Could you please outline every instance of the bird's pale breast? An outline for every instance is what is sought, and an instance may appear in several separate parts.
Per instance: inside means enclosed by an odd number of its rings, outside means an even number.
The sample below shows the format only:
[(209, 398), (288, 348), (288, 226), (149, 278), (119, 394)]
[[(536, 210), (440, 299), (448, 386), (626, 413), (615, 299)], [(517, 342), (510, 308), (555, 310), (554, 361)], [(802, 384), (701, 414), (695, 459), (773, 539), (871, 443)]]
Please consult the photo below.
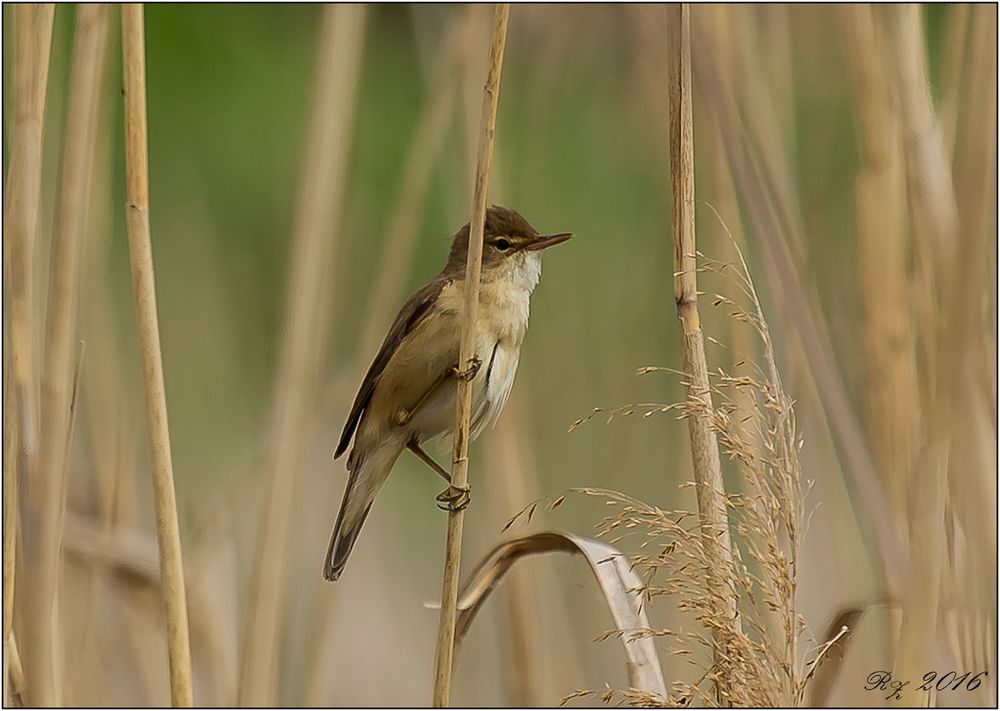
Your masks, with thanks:
[[(482, 283), (477, 314), (476, 354), (482, 364), (472, 383), (473, 387), (471, 431), (473, 438), (496, 422), (508, 398), (517, 369), (520, 347), (527, 329), (531, 291), (538, 279), (537, 260), (532, 260), (526, 273), (522, 263), (517, 275), (498, 274)], [(388, 363), (377, 387), (372, 409), (382, 415), (379, 422), (368, 422), (366, 427), (383, 432), (394, 427), (390, 419), (398, 403), (415, 403), (440, 375), (457, 362), (464, 304), (464, 282), (457, 280), (446, 285), (439, 294), (433, 310), (404, 341)], [(448, 378), (428, 398), (405, 427), (404, 437), (424, 441), (451, 433), (454, 424), (456, 384), (454, 378)]]

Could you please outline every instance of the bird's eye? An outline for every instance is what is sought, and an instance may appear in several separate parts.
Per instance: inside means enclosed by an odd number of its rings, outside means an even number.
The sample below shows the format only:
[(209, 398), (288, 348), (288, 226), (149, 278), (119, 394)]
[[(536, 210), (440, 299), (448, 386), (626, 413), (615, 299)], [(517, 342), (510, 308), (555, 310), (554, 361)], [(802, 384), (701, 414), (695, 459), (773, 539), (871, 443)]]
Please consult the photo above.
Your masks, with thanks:
[(511, 246), (510, 241), (505, 238), (498, 238), (494, 243), (495, 247), (500, 251), (507, 251)]

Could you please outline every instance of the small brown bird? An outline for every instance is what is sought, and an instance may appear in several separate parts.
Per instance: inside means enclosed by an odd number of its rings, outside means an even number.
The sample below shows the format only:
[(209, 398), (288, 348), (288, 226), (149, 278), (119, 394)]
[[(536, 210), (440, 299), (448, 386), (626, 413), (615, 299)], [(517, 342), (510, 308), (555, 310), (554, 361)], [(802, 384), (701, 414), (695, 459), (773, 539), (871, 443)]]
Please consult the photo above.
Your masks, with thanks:
[[(459, 368), (459, 345), (464, 306), (464, 285), (470, 229), (467, 223), (453, 236), (446, 266), (435, 278), (414, 294), (402, 308), (364, 378), (345, 425), (334, 458), (340, 457), (354, 438), (354, 445), (347, 461), (349, 479), (326, 556), (323, 577), (332, 582), (340, 577), (372, 503), (403, 450), (408, 448), (450, 484), (450, 474), (422, 450), (421, 443), (453, 432), (457, 378), (472, 381), (471, 438), (475, 438), (498, 418), (510, 392), (528, 322), (530, 296), (541, 275), (541, 250), (570, 239), (571, 233), (541, 235), (515, 210), (494, 205), (486, 211), (483, 256), (475, 339), (476, 355), (471, 368)], [(449, 495), (450, 487), (437, 498), (447, 509), (464, 508), (469, 500), (467, 489), (456, 498)]]

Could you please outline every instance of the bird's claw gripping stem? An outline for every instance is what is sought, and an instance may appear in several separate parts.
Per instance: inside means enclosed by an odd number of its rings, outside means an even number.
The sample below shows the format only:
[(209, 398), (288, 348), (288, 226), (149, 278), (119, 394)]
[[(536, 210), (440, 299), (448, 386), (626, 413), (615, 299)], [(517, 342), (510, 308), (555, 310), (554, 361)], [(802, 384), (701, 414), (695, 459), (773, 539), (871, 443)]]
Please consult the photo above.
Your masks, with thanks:
[(471, 502), (471, 487), (468, 485), (460, 487), (452, 485), (439, 494), (436, 498), (438, 507), (442, 510), (454, 513), (466, 509)]
[(452, 366), (452, 374), (458, 379), (462, 381), (468, 381), (473, 379), (481, 368), (482, 362), (478, 357), (473, 356), (469, 363), (469, 367), (465, 370), (460, 370), (458, 366)]

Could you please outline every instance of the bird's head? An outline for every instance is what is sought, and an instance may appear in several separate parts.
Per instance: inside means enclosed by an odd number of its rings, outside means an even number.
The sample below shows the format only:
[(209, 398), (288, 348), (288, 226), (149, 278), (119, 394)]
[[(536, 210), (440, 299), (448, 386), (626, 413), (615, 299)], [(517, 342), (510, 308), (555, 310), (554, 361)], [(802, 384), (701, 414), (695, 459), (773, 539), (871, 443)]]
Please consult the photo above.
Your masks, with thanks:
[[(482, 274), (485, 281), (507, 274), (516, 277), (525, 272), (524, 276), (537, 278), (542, 250), (569, 240), (573, 235), (567, 232), (542, 235), (522, 216), (513, 209), (494, 205), (487, 210), (484, 227)], [(469, 224), (465, 224), (452, 239), (446, 271), (459, 277), (465, 274), (470, 231)]]

